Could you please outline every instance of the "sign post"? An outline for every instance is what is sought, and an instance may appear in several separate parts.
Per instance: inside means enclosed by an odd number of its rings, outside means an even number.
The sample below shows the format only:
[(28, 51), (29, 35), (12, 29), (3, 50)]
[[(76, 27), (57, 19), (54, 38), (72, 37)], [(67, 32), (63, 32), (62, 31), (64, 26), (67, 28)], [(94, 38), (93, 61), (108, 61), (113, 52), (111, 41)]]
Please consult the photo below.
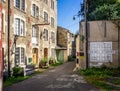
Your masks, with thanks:
[(2, 73), (3, 75), (2, 70), (2, 5), (0, 3), (0, 91), (2, 91), (3, 81), (2, 79), (3, 77)]

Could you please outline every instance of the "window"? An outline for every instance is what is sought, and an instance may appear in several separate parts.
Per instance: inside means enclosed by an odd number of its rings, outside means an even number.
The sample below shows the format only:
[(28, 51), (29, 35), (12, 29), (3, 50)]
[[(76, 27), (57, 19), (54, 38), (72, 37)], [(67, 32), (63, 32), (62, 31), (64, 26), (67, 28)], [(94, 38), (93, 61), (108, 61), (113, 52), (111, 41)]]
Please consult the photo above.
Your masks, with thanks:
[(36, 26), (32, 26), (32, 44), (34, 45), (38, 45), (39, 42), (38, 41), (39, 29), (40, 28)]
[(5, 19), (3, 12), (2, 14), (2, 22), (1, 20), (2, 24), (2, 33), (5, 33), (4, 24), (4, 17)]
[(51, 7), (54, 11), (54, 2), (55, 1), (51, 0)]
[(15, 18), (15, 25), (14, 34), (17, 35), (21, 36), (25, 36), (25, 22), (22, 20), (18, 18)]
[(20, 51), (19, 48), (16, 48), (15, 51), (15, 65), (18, 65), (19, 63), (19, 55)]
[(21, 62), (24, 63), (24, 58), (25, 60), (24, 54), (25, 56), (24, 52), (24, 48), (21, 48)]
[(48, 4), (48, 0), (44, 0), (45, 3)]
[(51, 39), (52, 43), (55, 43), (55, 33), (53, 32), (51, 32)]
[(20, 29), (20, 35), (23, 36), (24, 36), (25, 32), (24, 34), (25, 31), (24, 28), (25, 30), (25, 25), (23, 20), (21, 20)]
[(18, 8), (20, 8), (20, 0), (16, 0), (15, 2), (15, 6)]
[(15, 0), (15, 7), (19, 8), (20, 10), (25, 11), (25, 0)]
[(19, 63), (24, 63), (25, 61), (25, 49), (22, 47), (18, 47), (16, 48), (15, 49), (15, 65), (19, 65)]
[(54, 19), (55, 18), (51, 17), (51, 27), (54, 27)]
[(44, 29), (44, 40), (47, 41), (48, 41), (48, 30), (46, 29)]
[(34, 18), (39, 18), (39, 7), (34, 4), (32, 4), (32, 16), (36, 17)]
[(44, 22), (48, 22), (48, 13), (46, 12), (44, 12)]
[(39, 32), (39, 27), (35, 26), (35, 28), (33, 25), (32, 30), (32, 37), (36, 37), (37, 38), (39, 33), (38, 30)]
[(21, 0), (21, 10), (24, 11), (25, 11), (25, 0)]

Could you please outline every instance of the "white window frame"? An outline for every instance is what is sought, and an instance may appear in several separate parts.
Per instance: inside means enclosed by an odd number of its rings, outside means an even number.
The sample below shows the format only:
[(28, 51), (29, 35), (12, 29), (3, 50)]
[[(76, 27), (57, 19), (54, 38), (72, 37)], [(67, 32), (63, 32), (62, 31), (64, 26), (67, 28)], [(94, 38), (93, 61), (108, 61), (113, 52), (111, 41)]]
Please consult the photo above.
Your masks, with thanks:
[(51, 27), (55, 27), (55, 20), (52, 16), (51, 19)]
[[(48, 23), (49, 19), (48, 11), (47, 13), (45, 10), (43, 14), (44, 18), (44, 22)], [(46, 18), (47, 15), (47, 20)], [(45, 15), (46, 13), (46, 17)]]
[(32, 26), (32, 37), (34, 37), (38, 38), (39, 32), (39, 27)]
[[(25, 36), (26, 36), (26, 21), (25, 23), (26, 19), (20, 16), (15, 14), (14, 17), (14, 21), (13, 25), (14, 29), (14, 35)], [(24, 32), (21, 32), (21, 28), (19, 32), (19, 33), (20, 34), (16, 33), (15, 28), (16, 27), (15, 24), (15, 19), (17, 18), (21, 20), (19, 21), (24, 21)], [(21, 23), (20, 26), (18, 27), (21, 27)], [(24, 34), (23, 35), (23, 33), (24, 33)]]
[(24, 0), (24, 5), (24, 9), (22, 9), (22, 2), (23, 0), (20, 0), (20, 3), (18, 8), (16, 5), (16, 0), (14, 0), (14, 6), (22, 11), (26, 12), (24, 11), (26, 11), (26, 0)]
[[(15, 18), (15, 28), (14, 28), (14, 33), (15, 35), (19, 35), (19, 36), (25, 36), (25, 21), (22, 20), (22, 19), (19, 18)], [(16, 20), (18, 20), (18, 22), (16, 22)], [(16, 24), (18, 24), (16, 25)], [(16, 26), (18, 26), (16, 27)], [(17, 29), (16, 28), (17, 28)], [(17, 30), (17, 31), (16, 31)]]
[[(15, 64), (16, 65), (25, 64), (25, 48), (24, 47), (20, 47), (16, 47), (16, 49), (14, 49), (17, 50), (17, 49), (18, 48), (18, 51), (16, 54), (16, 52), (15, 50), (15, 58), (14, 60)], [(16, 55), (17, 54), (18, 58), (17, 57), (18, 60), (18, 64), (16, 64)], [(24, 49), (24, 52), (22, 56), (21, 52), (22, 54), (22, 49)], [(22, 61), (22, 57), (23, 55), (23, 59)]]
[[(31, 15), (34, 17), (39, 19), (39, 9), (41, 8), (37, 7), (39, 6), (34, 3), (32, 3), (31, 8)], [(33, 11), (33, 7), (34, 5), (34, 9)]]

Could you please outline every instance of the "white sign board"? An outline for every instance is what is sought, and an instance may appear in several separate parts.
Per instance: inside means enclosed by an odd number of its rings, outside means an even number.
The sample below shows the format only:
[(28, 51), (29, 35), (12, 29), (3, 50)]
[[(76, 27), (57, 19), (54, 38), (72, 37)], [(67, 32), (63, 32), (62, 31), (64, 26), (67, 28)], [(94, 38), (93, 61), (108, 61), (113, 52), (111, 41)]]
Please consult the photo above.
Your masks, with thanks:
[(112, 47), (112, 42), (90, 42), (90, 62), (112, 62), (112, 56), (113, 52)]

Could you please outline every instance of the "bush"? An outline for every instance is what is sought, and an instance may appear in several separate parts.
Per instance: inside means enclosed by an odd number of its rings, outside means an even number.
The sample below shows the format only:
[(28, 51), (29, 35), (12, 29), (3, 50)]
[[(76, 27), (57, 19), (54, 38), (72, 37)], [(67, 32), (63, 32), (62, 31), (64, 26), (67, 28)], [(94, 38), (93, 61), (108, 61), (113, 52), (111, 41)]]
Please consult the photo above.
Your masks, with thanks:
[(13, 76), (16, 77), (20, 76), (24, 76), (24, 73), (23, 68), (19, 67), (14, 67), (13, 70)]
[(45, 58), (41, 59), (41, 61), (39, 63), (39, 68), (45, 68), (46, 65), (47, 67), (47, 58)]
[(68, 61), (74, 61), (74, 60), (72, 56), (68, 56)]

